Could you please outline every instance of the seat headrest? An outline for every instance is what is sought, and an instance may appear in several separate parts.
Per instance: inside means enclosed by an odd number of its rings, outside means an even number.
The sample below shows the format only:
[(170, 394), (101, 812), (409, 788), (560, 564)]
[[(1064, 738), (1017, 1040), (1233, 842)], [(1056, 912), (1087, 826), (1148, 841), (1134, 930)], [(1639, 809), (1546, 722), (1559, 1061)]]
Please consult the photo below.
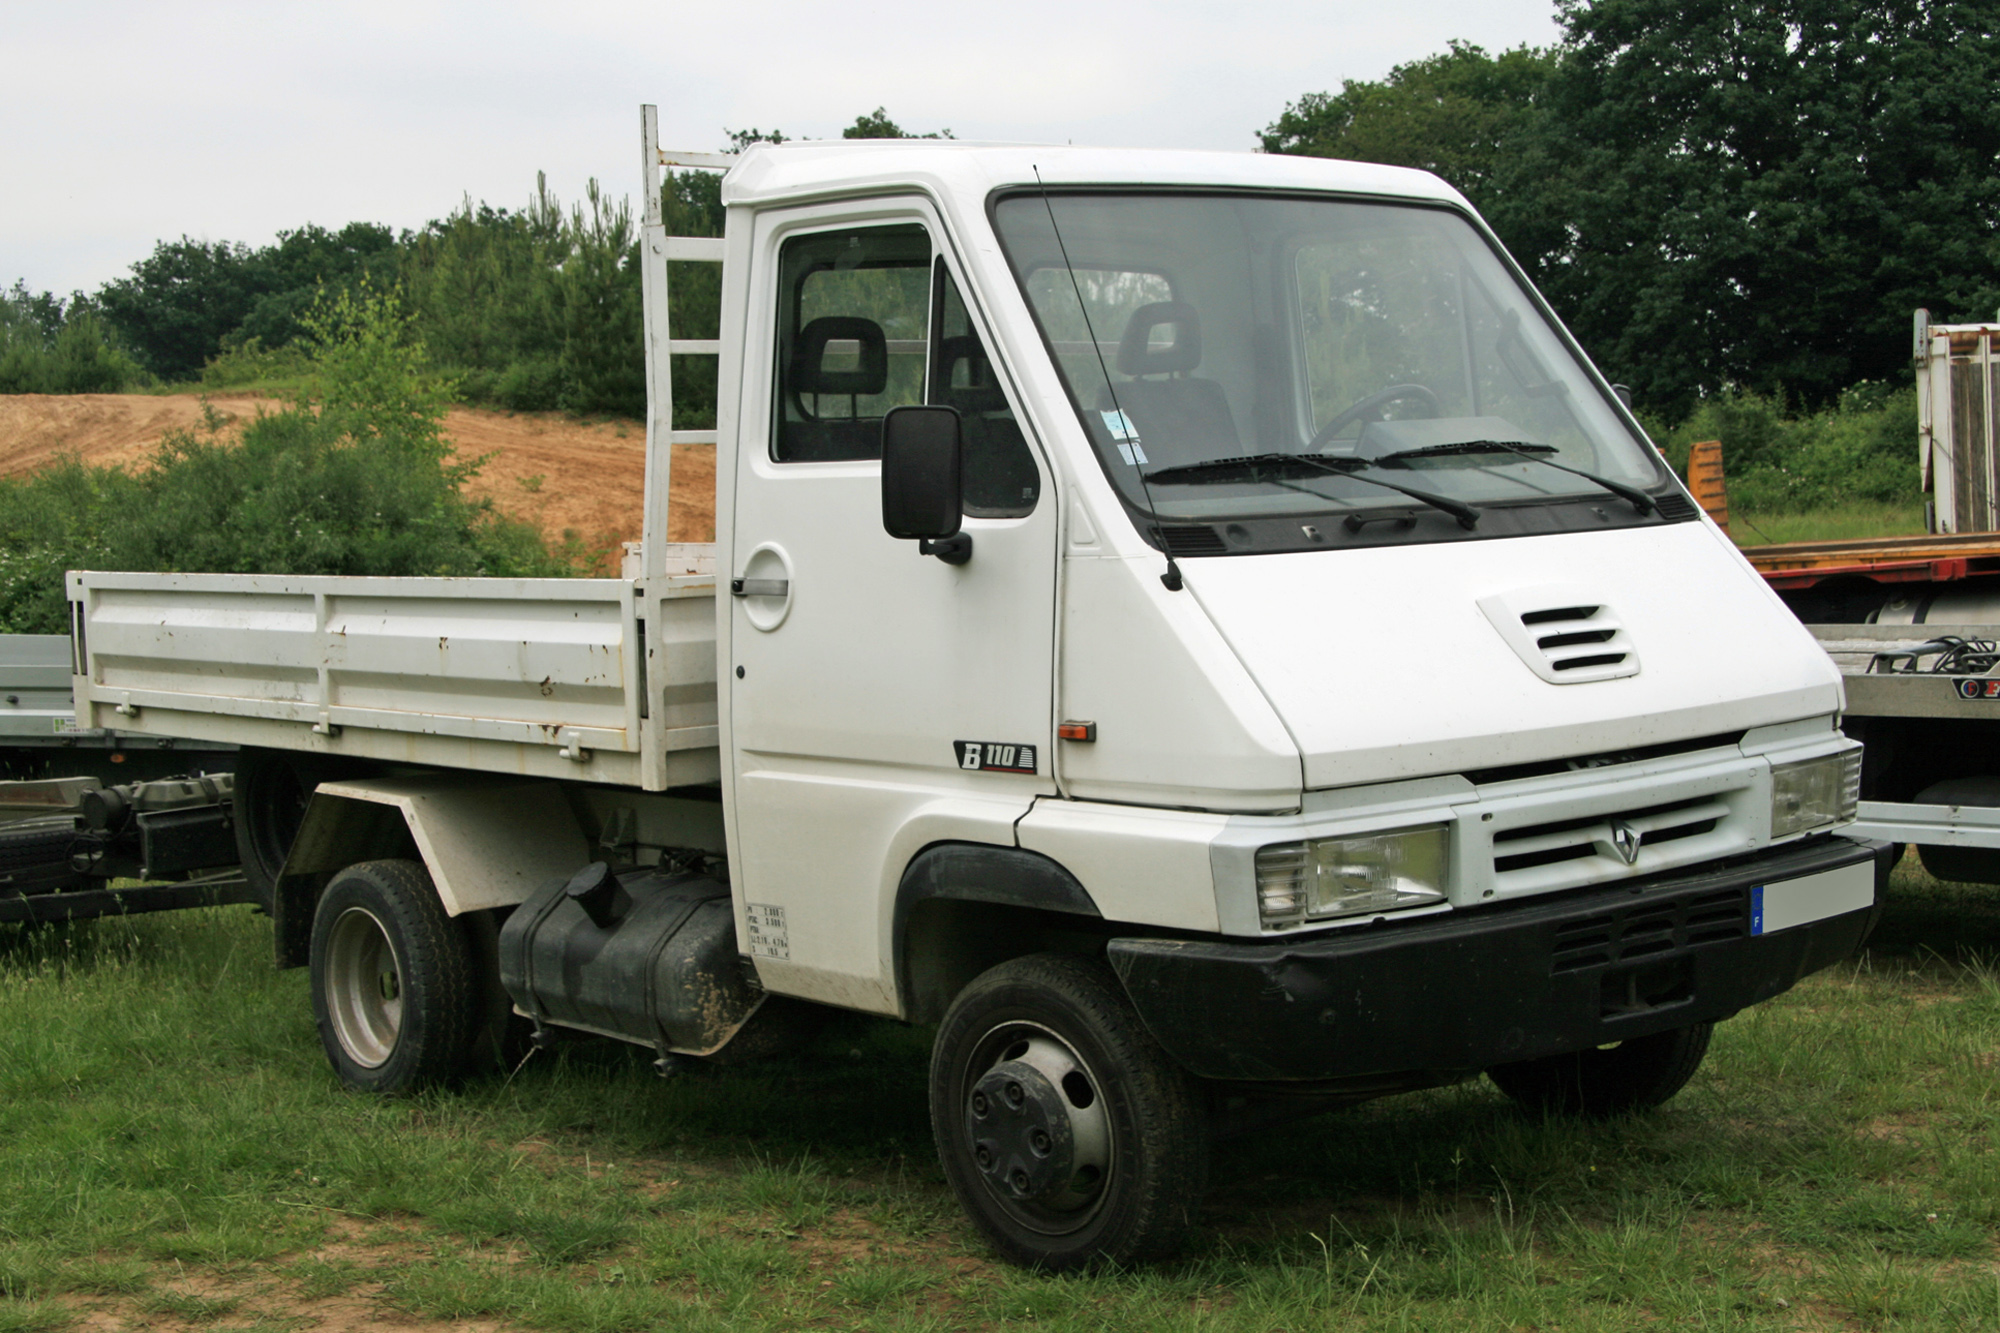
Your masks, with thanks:
[[(995, 410), (1005, 408), (1007, 404), (981, 340), (975, 335), (959, 335), (942, 339), (939, 348), (940, 377), (939, 389), (958, 405), (976, 410)], [(962, 385), (954, 384), (957, 368), (962, 362), (966, 368), (966, 382)]]
[[(1202, 353), (1199, 317), (1192, 306), (1183, 302), (1159, 302), (1142, 306), (1132, 314), (1121, 338), (1117, 356), (1117, 369), (1130, 376), (1189, 372), (1199, 365)], [(1152, 340), (1153, 331), (1163, 325), (1171, 325), (1174, 330), (1172, 342), (1157, 346)]]
[[(888, 374), (888, 352), (885, 332), (877, 322), (856, 316), (823, 316), (810, 321), (800, 332), (794, 344), (789, 373), (791, 387), (796, 393), (862, 396), (880, 394), (886, 389)], [(858, 348), (857, 365), (850, 369), (828, 369), (825, 364), (830, 342), (854, 342)]]

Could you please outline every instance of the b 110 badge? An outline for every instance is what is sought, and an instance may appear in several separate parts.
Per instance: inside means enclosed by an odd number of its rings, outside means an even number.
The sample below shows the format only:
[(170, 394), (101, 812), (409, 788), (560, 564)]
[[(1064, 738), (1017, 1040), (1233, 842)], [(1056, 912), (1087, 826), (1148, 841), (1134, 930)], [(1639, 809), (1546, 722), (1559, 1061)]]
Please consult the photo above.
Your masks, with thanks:
[(1953, 681), (1956, 693), (1962, 698), (1969, 700), (2000, 700), (2000, 679), (1966, 678)]
[(969, 771), (992, 771), (1027, 774), (1037, 773), (1036, 746), (1028, 745), (970, 741), (954, 741), (959, 768)]

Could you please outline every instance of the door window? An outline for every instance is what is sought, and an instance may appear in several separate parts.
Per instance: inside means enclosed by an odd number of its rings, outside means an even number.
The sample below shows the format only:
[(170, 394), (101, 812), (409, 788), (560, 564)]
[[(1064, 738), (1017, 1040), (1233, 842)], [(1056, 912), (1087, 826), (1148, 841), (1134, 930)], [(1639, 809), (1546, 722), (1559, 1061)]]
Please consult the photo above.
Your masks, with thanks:
[(779, 267), (781, 285), (777, 358), (778, 401), (772, 456), (782, 462), (879, 459), (882, 418), (894, 407), (923, 402), (930, 300), (931, 244), (923, 227), (911, 224), (814, 233), (792, 237), (781, 247)]
[(971, 517), (1020, 517), (1032, 512), (1039, 494), (1039, 470), (955, 281), (919, 224), (849, 228), (794, 236), (781, 245), (777, 364), (778, 400), (771, 456), (781, 463), (879, 459), (883, 418), (894, 407), (924, 403), (953, 406), (961, 415), (965, 441), (964, 512)]

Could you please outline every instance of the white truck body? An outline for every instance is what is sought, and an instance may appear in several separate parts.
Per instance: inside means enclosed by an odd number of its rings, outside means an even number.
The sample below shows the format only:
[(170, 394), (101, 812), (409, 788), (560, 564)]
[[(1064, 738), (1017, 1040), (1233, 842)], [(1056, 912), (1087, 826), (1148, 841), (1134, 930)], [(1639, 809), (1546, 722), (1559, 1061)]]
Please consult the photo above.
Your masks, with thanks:
[[(659, 153), (648, 137), (649, 196), (660, 165), (727, 166), (723, 241), (644, 235), (651, 411), (643, 573), (636, 579), (516, 582), (72, 573), (79, 724), (212, 740), (374, 766), (321, 787), (277, 888), (281, 955), (305, 961), (302, 914), (396, 810), (449, 913), (556, 911), (536, 882), (597, 846), (668, 864), (676, 847), (726, 853), (733, 936), (761, 992), (953, 1026), (975, 979), (1036, 947), (1094, 955), (1183, 1070), (1205, 1080), (1334, 1082), (1366, 1075), (1377, 1092), (1651, 1033), (1698, 1029), (1851, 949), (1874, 900), (1869, 851), (1825, 836), (1841, 815), (1837, 789), (1801, 824), (1796, 773), (1840, 783), (1857, 750), (1836, 730), (1841, 678), (1809, 636), (1655, 462), (1636, 425), (1451, 189), (1424, 172), (1279, 156), (890, 143), (760, 146), (735, 159)], [(1199, 249), (1118, 269), (1086, 210), (1135, 191), (1165, 199), (1374, 206), (1393, 245), (1399, 217), (1479, 252), (1442, 308), (1491, 351), (1456, 436), (1439, 436), (1450, 390), (1403, 382), (1332, 414), (1314, 330), (1344, 316), (1309, 236), (1281, 276), (1302, 308), (1254, 336)], [(1019, 440), (1008, 493), (961, 520), (962, 557), (931, 559), (891, 536), (879, 404), (911, 366), (907, 403), (956, 403), (953, 432)], [(1591, 462), (1589, 448), (1508, 436), (1503, 461), (1455, 473), (1375, 463), (1370, 438), (1441, 440), (1444, 456), (1483, 450), (1508, 392), (1526, 415), (1566, 412), (1616, 477), (1553, 481), (1531, 464)], [(1307, 423), (1275, 462), (1168, 452), (1177, 428), (1159, 396), (1207, 394), (1229, 373), (1244, 424), (1298, 410)], [(1125, 1250), (1100, 1237), (1102, 1195), (1079, 1187), (1029, 1200), (1027, 1230), (987, 1227), (1004, 1250), (1045, 1263)], [(709, 439), (718, 442), (717, 542), (711, 550), (664, 543), (671, 443)], [(721, 338), (675, 341), (666, 323), (669, 260), (725, 261)], [(720, 415), (714, 432), (671, 428), (672, 355), (718, 356)], [(1200, 474), (1244, 470), (1241, 522), (1205, 521)], [(1127, 322), (1121, 341), (1092, 326), (1079, 268)], [(1465, 1013), (1423, 1022), (1425, 987), (1463, 984)], [(1292, 468), (1368, 472), (1367, 493), (1287, 479)], [(1089, 1043), (1063, 1040), (1042, 1060), (1052, 1081), (1089, 1064)], [(1424, 488), (1507, 488), (1477, 514)], [(928, 283), (929, 325), (880, 312)], [(1543, 962), (1549, 932), (1589, 942), (1579, 963)], [(1348, 967), (1389, 969), (1337, 996), (1324, 980)], [(1389, 887), (1339, 910), (1341, 874)], [(1353, 1047), (1287, 1026), (1311, 1011)], [(1085, 338), (1050, 313), (1073, 290)], [(1118, 1137), (1077, 1109), (1078, 1143)], [(1076, 384), (1094, 360), (1105, 382), (1094, 405)], [(1286, 517), (1301, 490), (1331, 519)], [(625, 1036), (706, 1053), (714, 1040)], [(1080, 201), (1066, 240), (1051, 198)], [(522, 832), (538, 804), (563, 829)], [(1353, 417), (1362, 443), (1321, 445)], [(1292, 338), (1291, 371), (1262, 351)]]

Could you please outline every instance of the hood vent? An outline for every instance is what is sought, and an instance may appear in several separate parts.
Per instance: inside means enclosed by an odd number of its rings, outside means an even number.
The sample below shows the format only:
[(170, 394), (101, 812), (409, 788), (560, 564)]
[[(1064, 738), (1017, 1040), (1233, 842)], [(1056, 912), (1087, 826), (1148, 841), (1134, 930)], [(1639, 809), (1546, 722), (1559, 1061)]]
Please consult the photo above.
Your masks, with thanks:
[(1486, 597), (1476, 603), (1489, 621), (1531, 670), (1547, 682), (1565, 684), (1599, 681), (1637, 674), (1640, 668), (1634, 644), (1605, 600), (1578, 588), (1540, 588)]
[(1211, 525), (1188, 525), (1184, 526), (1163, 526), (1156, 528), (1167, 552), (1178, 557), (1195, 557), (1221, 555), (1228, 551), (1225, 542)]
[(1655, 510), (1661, 519), (1669, 521), (1680, 521), (1693, 518), (1700, 512), (1694, 503), (1679, 491), (1675, 490), (1654, 498)]

